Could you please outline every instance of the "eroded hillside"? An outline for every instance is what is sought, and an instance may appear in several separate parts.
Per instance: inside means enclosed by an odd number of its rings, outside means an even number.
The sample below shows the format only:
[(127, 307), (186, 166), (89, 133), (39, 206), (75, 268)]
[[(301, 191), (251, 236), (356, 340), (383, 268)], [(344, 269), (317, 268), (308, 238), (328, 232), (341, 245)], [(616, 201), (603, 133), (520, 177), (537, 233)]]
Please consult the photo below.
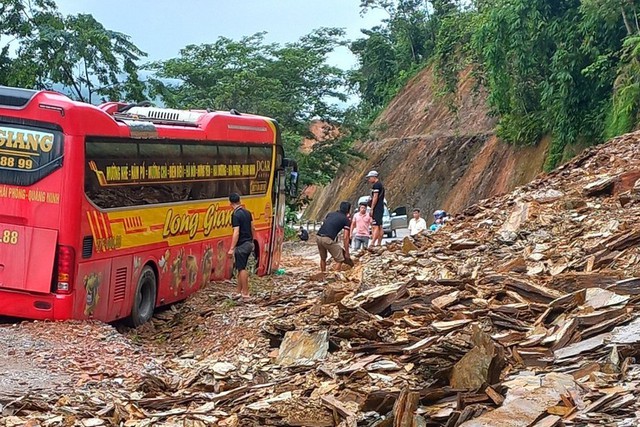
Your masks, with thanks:
[(464, 73), (461, 77), (455, 103), (457, 110), (455, 114), (449, 107), (451, 101), (438, 96), (432, 70), (428, 68), (415, 77), (394, 100), (377, 120), (375, 138), (358, 144), (356, 148), (365, 155), (367, 159), (355, 161), (342, 169), (331, 184), (315, 191), (312, 202), (305, 213), (306, 218), (314, 219), (323, 217), (327, 211), (334, 209), (340, 200), (355, 201), (361, 195), (368, 193), (368, 186), (363, 177), (369, 169), (378, 170), (387, 189), (387, 198), (391, 208), (402, 205), (421, 208), (428, 212), (440, 207), (455, 212), (476, 201), (508, 191), (533, 179), (542, 169), (548, 141), (544, 140), (535, 147), (518, 148), (500, 141), (495, 136), (495, 120), (489, 114), (484, 93), (479, 90), (470, 72)]

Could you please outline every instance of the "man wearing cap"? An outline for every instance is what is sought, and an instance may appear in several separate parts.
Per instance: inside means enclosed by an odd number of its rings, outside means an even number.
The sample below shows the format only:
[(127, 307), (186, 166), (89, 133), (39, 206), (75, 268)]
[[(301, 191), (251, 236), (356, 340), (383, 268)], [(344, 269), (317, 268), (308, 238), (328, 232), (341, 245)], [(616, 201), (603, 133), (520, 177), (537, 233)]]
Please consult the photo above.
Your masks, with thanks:
[(382, 244), (383, 228), (383, 218), (384, 210), (385, 190), (383, 184), (379, 179), (379, 175), (377, 171), (373, 170), (366, 175), (366, 177), (371, 185), (372, 183), (371, 198), (371, 207), (370, 214), (372, 218), (372, 239), (371, 246), (378, 246)]
[[(316, 240), (320, 256), (320, 267), (323, 274), (326, 270), (326, 260), (329, 253), (337, 263), (335, 269), (339, 271), (343, 262), (347, 262), (349, 265), (353, 265), (349, 253), (349, 247), (351, 223), (347, 215), (350, 211), (351, 203), (342, 201), (339, 210), (328, 214), (318, 232)], [(344, 229), (344, 250), (336, 240), (338, 235)]]

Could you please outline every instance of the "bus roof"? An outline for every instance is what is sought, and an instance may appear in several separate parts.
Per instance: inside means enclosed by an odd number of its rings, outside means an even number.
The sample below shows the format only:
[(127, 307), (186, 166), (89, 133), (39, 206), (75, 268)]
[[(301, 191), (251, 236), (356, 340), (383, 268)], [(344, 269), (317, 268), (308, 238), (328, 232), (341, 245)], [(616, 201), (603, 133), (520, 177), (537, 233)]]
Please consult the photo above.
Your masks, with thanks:
[(17, 118), (54, 125), (70, 135), (111, 137), (116, 138), (213, 140), (271, 144), (278, 141), (278, 127), (275, 120), (262, 116), (238, 113), (235, 109), (229, 112), (198, 110), (181, 110), (158, 108), (143, 104), (136, 105), (112, 102), (97, 106), (72, 100), (66, 96), (52, 91), (40, 91), (0, 86), (0, 116)]

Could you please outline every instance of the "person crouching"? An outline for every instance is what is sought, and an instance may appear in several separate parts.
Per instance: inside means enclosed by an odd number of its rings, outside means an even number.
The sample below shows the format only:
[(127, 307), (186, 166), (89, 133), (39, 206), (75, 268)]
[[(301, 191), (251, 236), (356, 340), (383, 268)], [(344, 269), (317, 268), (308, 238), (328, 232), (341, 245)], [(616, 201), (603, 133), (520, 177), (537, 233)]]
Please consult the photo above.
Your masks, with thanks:
[[(336, 263), (335, 270), (340, 270), (345, 259), (350, 264), (349, 246), (351, 222), (347, 216), (351, 208), (351, 204), (344, 201), (340, 203), (339, 211), (328, 213), (322, 225), (318, 231), (316, 240), (320, 256), (320, 268), (323, 273), (326, 272), (327, 253), (331, 254), (332, 257)], [(344, 250), (336, 240), (338, 235), (344, 229), (344, 235), (343, 240)]]

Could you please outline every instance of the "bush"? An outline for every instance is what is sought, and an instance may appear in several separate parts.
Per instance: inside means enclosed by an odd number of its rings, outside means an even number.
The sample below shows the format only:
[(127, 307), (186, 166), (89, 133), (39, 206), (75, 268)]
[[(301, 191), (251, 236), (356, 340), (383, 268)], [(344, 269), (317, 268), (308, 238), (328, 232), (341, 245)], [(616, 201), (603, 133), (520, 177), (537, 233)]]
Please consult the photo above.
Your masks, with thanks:
[(297, 229), (288, 225), (285, 225), (285, 227), (284, 236), (285, 240), (293, 240), (297, 238)]

